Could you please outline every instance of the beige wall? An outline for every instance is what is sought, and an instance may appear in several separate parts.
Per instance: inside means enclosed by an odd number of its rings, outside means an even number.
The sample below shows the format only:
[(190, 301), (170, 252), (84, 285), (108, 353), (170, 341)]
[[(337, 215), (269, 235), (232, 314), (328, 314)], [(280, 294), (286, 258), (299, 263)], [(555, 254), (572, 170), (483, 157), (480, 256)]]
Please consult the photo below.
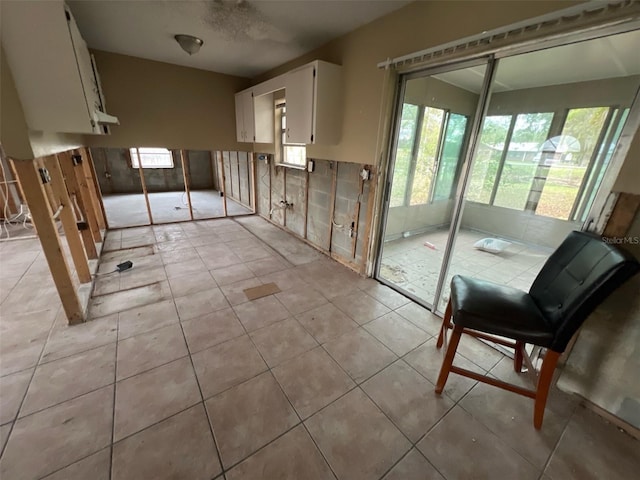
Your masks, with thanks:
[(376, 146), (384, 96), (384, 73), (375, 66), (386, 58), (398, 56), (458, 39), (529, 18), (572, 6), (579, 2), (533, 1), (503, 2), (498, 1), (419, 1), (402, 8), (293, 61), (279, 67), (255, 79), (255, 84), (316, 59), (337, 63), (343, 66), (344, 107), (342, 141), (338, 146), (308, 146), (309, 156), (334, 160), (376, 164)]
[(33, 154), (29, 140), (29, 136), (23, 110), (18, 95), (13, 78), (8, 66), (3, 50), (0, 50), (0, 140), (7, 155), (17, 159), (26, 159), (33, 158)]
[(640, 194), (640, 130), (635, 132), (634, 137), (631, 142), (625, 161), (622, 167), (612, 190), (616, 192), (623, 192), (635, 194)]
[(243, 78), (100, 51), (94, 53), (104, 92), (107, 112), (119, 118), (120, 126), (112, 126), (111, 135), (99, 136), (85, 135), (86, 143), (90, 146), (115, 147), (150, 146), (199, 150), (247, 150), (251, 145), (236, 143), (234, 94), (248, 86), (249, 81)]

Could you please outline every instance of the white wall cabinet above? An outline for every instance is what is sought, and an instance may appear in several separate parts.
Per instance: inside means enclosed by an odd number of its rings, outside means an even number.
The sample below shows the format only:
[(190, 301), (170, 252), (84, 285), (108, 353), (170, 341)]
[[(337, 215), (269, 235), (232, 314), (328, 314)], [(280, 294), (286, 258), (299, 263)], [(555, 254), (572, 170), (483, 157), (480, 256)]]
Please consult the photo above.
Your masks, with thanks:
[(287, 113), (287, 141), (291, 143), (317, 144), (334, 145), (340, 141), (342, 123), (341, 119), (342, 103), (341, 70), (340, 66), (321, 61), (315, 61), (285, 74), (285, 93)]
[(52, 132), (97, 134), (108, 133), (104, 125), (117, 123), (117, 118), (107, 115), (104, 109), (104, 101), (96, 68), (87, 46), (82, 38), (69, 8), (61, 0), (43, 1), (2, 2), (2, 45), (15, 82), (29, 128), (33, 130)]
[(237, 141), (251, 143), (255, 141), (255, 124), (254, 115), (253, 94), (251, 90), (246, 90), (235, 94), (236, 127)]

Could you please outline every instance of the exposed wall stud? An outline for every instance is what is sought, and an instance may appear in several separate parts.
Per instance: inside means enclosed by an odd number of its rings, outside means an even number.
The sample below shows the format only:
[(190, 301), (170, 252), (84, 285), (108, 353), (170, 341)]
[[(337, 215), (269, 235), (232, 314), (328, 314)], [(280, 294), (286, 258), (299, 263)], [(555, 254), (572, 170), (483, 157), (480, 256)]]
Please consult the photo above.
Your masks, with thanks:
[(190, 189), (190, 174), (188, 170), (189, 166), (189, 161), (188, 156), (182, 148), (180, 151), (180, 155), (183, 173), (183, 180), (187, 198), (190, 217), (191, 220), (194, 220), (191, 198)]

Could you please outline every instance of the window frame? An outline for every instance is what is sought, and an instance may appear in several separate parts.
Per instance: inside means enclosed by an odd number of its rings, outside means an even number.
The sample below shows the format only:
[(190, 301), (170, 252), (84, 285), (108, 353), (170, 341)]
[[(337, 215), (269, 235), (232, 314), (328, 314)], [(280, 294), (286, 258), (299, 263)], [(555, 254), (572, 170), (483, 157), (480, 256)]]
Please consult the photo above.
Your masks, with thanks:
[[(168, 148), (160, 147), (132, 147), (127, 150), (129, 156), (129, 160), (131, 168), (136, 169), (142, 168), (143, 169), (171, 169), (175, 168), (175, 163), (174, 152)], [(166, 150), (169, 155), (170, 160), (170, 164), (156, 165), (145, 165), (142, 155), (146, 154), (150, 154), (150, 152), (140, 152), (145, 149), (162, 150)]]
[[(283, 124), (283, 119), (286, 123), (286, 101), (281, 99), (275, 101), (275, 128), (276, 166), (280, 166), (300, 170), (306, 170), (308, 165), (308, 159), (306, 155), (306, 144), (292, 143), (288, 143), (285, 141), (286, 135), (286, 128)], [(288, 148), (303, 149), (303, 154), (304, 162), (303, 164), (286, 162)]]

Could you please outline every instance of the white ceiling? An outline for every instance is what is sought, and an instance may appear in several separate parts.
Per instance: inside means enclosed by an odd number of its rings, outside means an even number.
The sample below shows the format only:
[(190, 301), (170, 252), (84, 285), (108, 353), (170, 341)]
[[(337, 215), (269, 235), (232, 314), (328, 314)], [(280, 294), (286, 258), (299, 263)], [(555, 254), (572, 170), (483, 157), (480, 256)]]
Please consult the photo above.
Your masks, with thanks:
[[(496, 74), (493, 91), (499, 92), (601, 79), (640, 74), (640, 30), (626, 33), (510, 57), (500, 60)], [(479, 93), (481, 89), (484, 75), (484, 66), (479, 66), (433, 76), (446, 82), (472, 92)]]
[[(71, 0), (67, 2), (73, 13), (83, 37), (91, 48), (239, 76), (252, 77), (280, 65), (409, 3), (404, 0), (146, 0), (129, 1), (108, 0)], [(204, 45), (198, 54), (190, 56), (182, 50), (173, 38), (175, 34), (191, 34), (204, 40)]]

